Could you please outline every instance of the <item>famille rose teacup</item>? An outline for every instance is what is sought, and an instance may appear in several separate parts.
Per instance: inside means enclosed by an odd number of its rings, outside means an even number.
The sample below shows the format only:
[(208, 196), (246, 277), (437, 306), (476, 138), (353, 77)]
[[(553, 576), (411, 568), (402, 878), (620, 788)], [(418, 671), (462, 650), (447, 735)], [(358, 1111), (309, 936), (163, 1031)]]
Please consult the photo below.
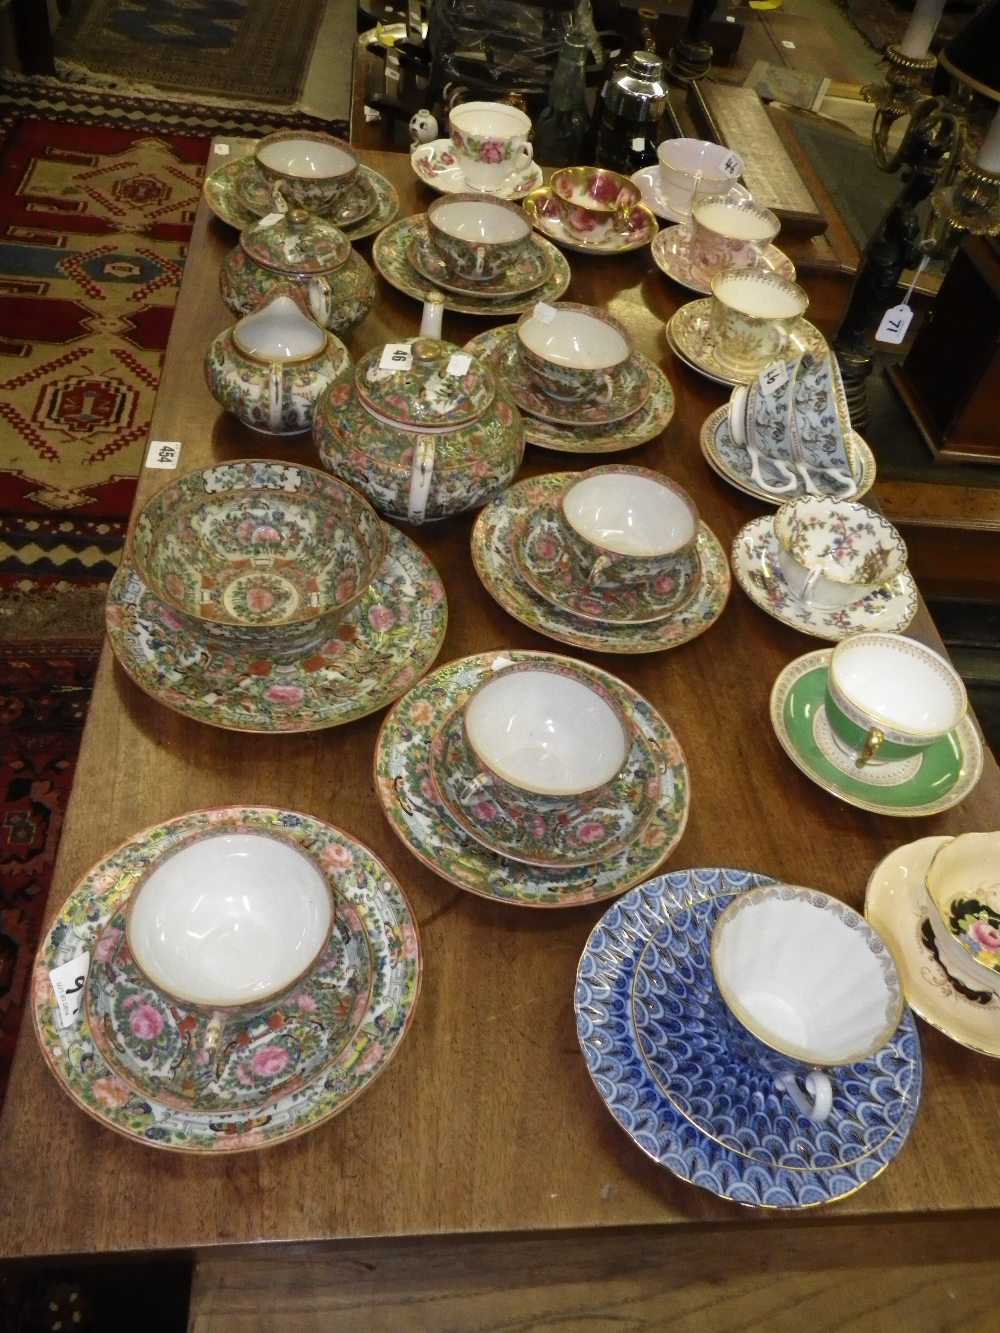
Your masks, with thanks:
[(774, 884), (735, 896), (717, 919), (711, 938), (711, 967), (730, 1021), (728, 1036), (737, 1055), (773, 1074), (776, 1089), (787, 1094), (801, 1114), (819, 1123), (830, 1116), (836, 1091), (827, 1070), (851, 1064), (875, 1053), (890, 1039), (902, 1017), (903, 991), (895, 964), (887, 945), (863, 917), (832, 896), (797, 886)]
[(924, 644), (904, 636), (875, 632), (853, 635), (839, 642), (831, 654), (826, 683), (825, 714), (834, 742), (860, 768), (914, 757), (948, 734), (959, 724), (967, 709), (966, 689), (960, 676), (946, 660)]
[(632, 729), (614, 698), (598, 683), (569, 663), (560, 665), (525, 663), (502, 668), (472, 691), (463, 708), (464, 740), (479, 770), (475, 783), (499, 802), (548, 810), (578, 809), (608, 787), (622, 771), (632, 745)]
[(706, 197), (714, 190), (725, 195), (745, 168), (742, 158), (731, 150), (710, 141), (682, 137), (664, 141), (657, 149), (660, 199), (673, 214), (682, 219), (689, 217), (696, 188), (702, 198)]
[(858, 502), (819, 496), (803, 496), (779, 506), (773, 518), (780, 568), (792, 593), (807, 605), (823, 609), (838, 609), (863, 598), (901, 573), (907, 565), (907, 550), (899, 533), (882, 515)]
[(443, 265), (442, 276), (453, 275), (470, 280), (491, 283), (501, 277), (532, 243), (532, 225), (520, 208), (500, 200), (473, 194), (461, 194), (438, 198), (427, 209), (427, 221), (432, 263), (435, 258)]
[(1000, 995), (1000, 832), (971, 832), (948, 839), (934, 853), (925, 876), (928, 916), (942, 962), (954, 977), (976, 990)]
[(633, 352), (625, 328), (602, 309), (571, 302), (537, 303), (521, 315), (516, 327), (516, 337), (521, 361), (540, 389), (551, 397), (565, 402), (610, 403), (614, 394), (614, 373), (628, 361)]
[(113, 918), (95, 947), (86, 997), (97, 1045), (156, 1097), (205, 1109), (253, 1104), (288, 1090), (335, 1057), (322, 1027), (350, 990), (350, 981), (330, 944), (336, 914), (333, 895), (321, 866), (294, 843), (232, 824), (221, 824), (217, 830), (184, 843), (160, 860), (134, 890), (123, 913)]
[(724, 269), (759, 267), (762, 262), (763, 252), (780, 230), (780, 221), (774, 213), (747, 200), (727, 196), (701, 197), (699, 192), (692, 205), (689, 246), (691, 258), (707, 279)]
[(700, 582), (700, 562), (697, 550), (699, 516), (693, 500), (682, 488), (658, 472), (626, 465), (612, 465), (586, 471), (569, 484), (560, 498), (560, 517), (582, 581), (595, 590), (644, 587), (650, 600), (658, 602), (666, 614), (690, 599)]
[(292, 130), (282, 130), (263, 137), (254, 148), (254, 160), (261, 177), (292, 206), (301, 207), (310, 212), (325, 214), (334, 211), (360, 180), (358, 159), (353, 149), (344, 141), (319, 132)]
[(597, 243), (614, 234), (627, 235), (633, 210), (642, 200), (641, 189), (628, 178), (606, 168), (586, 166), (565, 167), (554, 172), (549, 182), (549, 187), (556, 202), (563, 225), (568, 233), (579, 240)]
[(533, 150), (528, 138), (531, 128), (531, 119), (517, 108), (502, 102), (482, 101), (462, 102), (452, 108), (448, 118), (450, 138), (465, 182), (470, 190), (489, 192), (501, 189), (511, 177), (523, 173), (533, 160)]
[(796, 284), (765, 269), (725, 269), (712, 279), (710, 319), (717, 361), (726, 369), (741, 374), (758, 371), (784, 352), (808, 305), (808, 295)]

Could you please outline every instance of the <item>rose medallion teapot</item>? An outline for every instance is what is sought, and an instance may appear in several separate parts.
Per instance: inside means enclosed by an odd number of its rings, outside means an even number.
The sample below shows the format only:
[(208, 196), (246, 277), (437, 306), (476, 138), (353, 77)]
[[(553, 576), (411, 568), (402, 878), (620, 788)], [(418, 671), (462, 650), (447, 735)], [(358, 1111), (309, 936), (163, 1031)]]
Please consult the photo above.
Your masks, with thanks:
[(331, 223), (296, 207), (286, 213), (271, 213), (242, 231), (238, 245), (223, 261), (220, 278), (221, 295), (234, 314), (247, 315), (274, 286), (291, 282), (301, 290), (309, 310), (318, 323), (341, 335), (364, 319), (374, 304), (376, 292), (374, 273), (363, 257), (355, 251), (346, 235)]
[(453, 344), (431, 337), (422, 336), (370, 350), (352, 370), (344, 370), (319, 398), (314, 419), (314, 436), (323, 465), (364, 494), (384, 514), (417, 523), (443, 518), (487, 503), (510, 483), (521, 464), (524, 451), (523, 422), (514, 400), (483, 363)]
[(329, 383), (351, 366), (351, 359), (343, 343), (314, 320), (306, 310), (297, 287), (275, 287), (255, 309), (213, 339), (204, 362), (208, 387), (221, 406), (255, 431), (287, 436), (310, 431), (317, 399)]

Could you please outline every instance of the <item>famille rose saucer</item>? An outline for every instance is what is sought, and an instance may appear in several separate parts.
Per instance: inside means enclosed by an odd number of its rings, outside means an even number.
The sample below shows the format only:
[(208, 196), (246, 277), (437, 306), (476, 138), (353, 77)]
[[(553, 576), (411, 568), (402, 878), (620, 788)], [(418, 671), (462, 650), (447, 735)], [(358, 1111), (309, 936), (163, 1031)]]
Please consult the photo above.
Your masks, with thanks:
[[(361, 224), (375, 209), (377, 202), (376, 194), (368, 174), (359, 167), (357, 175), (345, 189), (335, 208), (324, 210), (324, 218), (342, 228)], [(275, 211), (276, 200), (273, 188), (260, 173), (252, 156), (243, 158), (244, 163), (249, 163), (249, 169), (237, 175), (235, 182), (236, 193), (244, 206), (258, 217), (263, 217)]]
[[(459, 193), (470, 192), (450, 138), (441, 138), (428, 143), (416, 145), (411, 152), (411, 165), (416, 175), (430, 187), (442, 193)], [(521, 172), (513, 174), (498, 187), (481, 193), (507, 200), (520, 200), (541, 184), (543, 177), (541, 167), (532, 161)]]
[(500, 278), (489, 281), (478, 281), (450, 273), (445, 262), (437, 252), (427, 232), (423, 231), (414, 236), (408, 256), (413, 267), (421, 276), (442, 290), (462, 295), (508, 297), (531, 291), (539, 287), (552, 275), (552, 261), (550, 252), (535, 246), (529, 246), (508, 264)]
[[(732, 386), (752, 382), (761, 366), (737, 372), (722, 364), (718, 358), (716, 341), (710, 318), (712, 298), (690, 301), (679, 308), (665, 325), (667, 341), (677, 356), (693, 369), (717, 383)], [(803, 318), (792, 328), (786, 353), (790, 358), (807, 352), (817, 356), (822, 355), (827, 345), (823, 336), (815, 326)]]
[(909, 1006), (929, 1024), (964, 1047), (995, 1058), (1000, 1056), (1000, 999), (991, 991), (978, 991), (951, 977), (940, 959), (928, 916), (924, 885), (927, 869), (936, 850), (950, 838), (932, 835), (897, 848), (888, 854), (872, 873), (866, 892), (865, 915), (893, 951)]
[[(669, 206), (661, 192), (658, 163), (642, 168), (629, 177), (640, 189), (643, 203), (659, 217), (670, 222), (679, 223), (690, 220)], [(727, 191), (735, 197), (747, 200), (751, 199), (750, 191), (735, 181), (728, 183)]]
[[(689, 223), (682, 223), (665, 228), (652, 240), (651, 253), (654, 261), (663, 273), (683, 287), (701, 294), (709, 294), (712, 274), (707, 273), (697, 264), (690, 252), (691, 231)], [(773, 244), (768, 244), (761, 253), (761, 268), (792, 281), (796, 275), (795, 267), (791, 260)]]
[(516, 662), (569, 663), (569, 659), (546, 653), (497, 650), (450, 662), (421, 681), (393, 707), (383, 723), (375, 751), (376, 788), (385, 813), (396, 835), (420, 861), (449, 882), (480, 896), (527, 907), (558, 908), (586, 905), (619, 894), (652, 873), (678, 843), (687, 821), (690, 785), (685, 757), (670, 727), (643, 697), (620, 680), (586, 662), (572, 661), (573, 669), (588, 674), (613, 696), (657, 758), (658, 786), (654, 813), (629, 846), (610, 857), (584, 865), (534, 866), (495, 853), (473, 838), (451, 817), (436, 790), (429, 766), (431, 747), (444, 722), (491, 673)]
[[(398, 220), (380, 232), (373, 243), (372, 260), (377, 270), (385, 280), (398, 290), (422, 302), (441, 290), (438, 284), (427, 279), (415, 268), (410, 256), (414, 244), (426, 238), (426, 214), (420, 214)], [(459, 313), (492, 317), (520, 314), (538, 301), (550, 302), (559, 299), (568, 287), (570, 279), (569, 264), (558, 249), (542, 237), (533, 234), (533, 244), (548, 255), (551, 265), (549, 275), (542, 284), (527, 292), (507, 292), (485, 295), (444, 292), (446, 309)]]
[(826, 677), (831, 650), (819, 650), (794, 660), (780, 672), (770, 695), (770, 717), (779, 742), (797, 767), (820, 787), (851, 805), (876, 813), (901, 817), (931, 816), (959, 804), (976, 786), (983, 767), (983, 746), (971, 717), (966, 716), (951, 733), (911, 759), (856, 769), (852, 756), (843, 752), (834, 739), (825, 712)]
[(490, 349), (487, 358), (493, 371), (508, 388), (521, 410), (537, 420), (561, 425), (608, 426), (636, 413), (650, 393), (650, 380), (645, 363), (634, 354), (610, 373), (611, 395), (609, 401), (568, 402), (556, 399), (539, 388), (521, 356), (515, 326), (509, 325), (491, 331)]
[[(582, 424), (575, 422), (558, 423), (541, 419), (522, 406), (525, 436), (528, 442), (553, 451), (580, 454), (595, 454), (619, 452), (636, 447), (655, 438), (668, 426), (674, 415), (675, 400), (672, 386), (663, 371), (641, 353), (633, 352), (631, 360), (643, 370), (647, 380), (641, 406), (632, 414), (612, 423)], [(485, 331), (469, 341), (463, 349), (488, 362), (496, 374), (505, 375), (514, 355), (516, 341), (513, 328), (509, 325)]]
[(922, 1084), (922, 1062), (915, 1022), (908, 1010), (890, 1041), (867, 1059), (831, 1070), (834, 1109), (822, 1124), (800, 1115), (786, 1096), (775, 1089), (773, 1076), (750, 1065), (731, 1050), (721, 1029), (722, 1001), (711, 974), (710, 951), (714, 922), (737, 895), (774, 882), (770, 877), (736, 869), (702, 868), (665, 873), (631, 890), (609, 908), (591, 932), (578, 966), (574, 1001), (578, 1036), (594, 1086), (618, 1123), (644, 1153), (682, 1179), (735, 1202), (759, 1208), (801, 1209), (845, 1198), (878, 1176), (901, 1149), (916, 1117)]
[(636, 731), (622, 773), (595, 798), (574, 809), (548, 810), (494, 800), (465, 741), (461, 709), (449, 715), (433, 738), (430, 747), (430, 775), (435, 794), (448, 815), (467, 835), (493, 853), (529, 864), (558, 870), (607, 860), (627, 850), (655, 815), (660, 799), (660, 763), (648, 740)]
[(864, 597), (844, 607), (833, 609), (822, 609), (807, 605), (791, 591), (781, 568), (778, 543), (771, 514), (749, 521), (738, 533), (732, 543), (730, 563), (737, 582), (756, 605), (778, 620), (806, 634), (834, 642), (859, 631), (903, 632), (912, 620), (917, 610), (917, 590), (912, 576), (907, 569)]
[(481, 510), (473, 529), (471, 544), (474, 567), (483, 585), (500, 606), (521, 623), (561, 643), (596, 652), (631, 654), (655, 652), (677, 647), (706, 631), (721, 615), (730, 591), (730, 573), (724, 552), (716, 537), (703, 522), (696, 541), (702, 576), (693, 598), (678, 610), (650, 623), (609, 624), (586, 619), (552, 603), (533, 589), (518, 567), (514, 541), (524, 522), (541, 506), (554, 504), (575, 473), (552, 473), (517, 483)]
[[(224, 163), (207, 174), (203, 186), (204, 196), (212, 212), (222, 221), (238, 230), (242, 230), (258, 220), (268, 208), (258, 211), (248, 206), (251, 177), (259, 178), (252, 156), (244, 156)], [(374, 206), (353, 223), (343, 223), (331, 218), (352, 241), (364, 238), (379, 231), (394, 219), (399, 209), (398, 195), (391, 181), (362, 163), (358, 171), (374, 191)]]
[(524, 211), (538, 231), (562, 248), (583, 254), (611, 255), (629, 252), (649, 245), (658, 232), (658, 223), (652, 211), (643, 204), (637, 204), (631, 209), (626, 230), (622, 232), (609, 231), (599, 239), (591, 240), (574, 234), (565, 226), (556, 197), (549, 187), (542, 187), (531, 192), (523, 201)]
[[(68, 1097), (104, 1126), (147, 1146), (188, 1153), (230, 1153), (264, 1147), (308, 1131), (345, 1108), (387, 1067), (408, 1029), (420, 987), (421, 958), (417, 926), (406, 897), (386, 867), (368, 849), (338, 829), (302, 814), (272, 808), (236, 808), (192, 812), (137, 834), (97, 863), (70, 894), (38, 949), (33, 972), (32, 1017), (44, 1059)], [(350, 1031), (339, 1031), (333, 1059), (299, 1085), (251, 1108), (197, 1110), (159, 1100), (135, 1085), (107, 1062), (92, 1034), (86, 1008), (64, 1026), (49, 973), (63, 965), (76, 964), (85, 979), (88, 967), (102, 967), (112, 946), (106, 929), (125, 908), (131, 892), (163, 858), (194, 837), (210, 835), (218, 825), (235, 822), (252, 831), (294, 842), (321, 869), (345, 917), (340, 933), (359, 957), (367, 956), (372, 979), (364, 984), (365, 1002), (355, 1006)], [(155, 1015), (143, 1013), (137, 1019), (155, 1028)]]
[[(744, 493), (774, 506), (809, 493), (800, 477), (795, 484), (780, 493), (765, 488), (773, 484), (777, 489), (787, 484), (787, 478), (782, 478), (766, 456), (759, 457), (760, 476), (765, 484), (760, 486), (753, 476), (753, 463), (745, 447), (732, 440), (728, 422), (728, 405), (715, 410), (705, 420), (700, 431), (700, 446), (706, 462), (719, 476)], [(860, 498), (870, 490), (876, 478), (876, 465), (873, 453), (866, 441), (855, 431), (850, 433), (854, 484), (850, 492), (839, 486), (827, 493), (838, 499)], [(818, 492), (823, 477), (818, 477), (816, 487)]]
[(109, 639), (116, 658), (132, 680), (158, 702), (189, 718), (235, 731), (278, 733), (307, 731), (345, 724), (388, 705), (406, 690), (435, 660), (447, 627), (447, 603), (440, 577), (420, 548), (396, 528), (386, 524), (390, 545), (385, 565), (332, 639), (297, 661), (278, 663), (229, 650), (195, 637), (148, 588), (125, 560), (120, 566), (109, 589), (106, 618)]

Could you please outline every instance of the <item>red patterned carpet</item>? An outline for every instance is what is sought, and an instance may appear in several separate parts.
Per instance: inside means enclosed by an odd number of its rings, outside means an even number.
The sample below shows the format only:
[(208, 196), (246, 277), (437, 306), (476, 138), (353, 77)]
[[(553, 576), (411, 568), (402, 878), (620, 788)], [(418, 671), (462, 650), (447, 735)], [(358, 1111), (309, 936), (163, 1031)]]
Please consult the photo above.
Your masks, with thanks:
[(105, 585), (116, 563), (132, 501), (212, 130), (199, 135), (170, 133), (139, 124), (123, 127), (35, 119), (9, 112), (0, 141), (0, 1104), (14, 1046), (101, 639)]

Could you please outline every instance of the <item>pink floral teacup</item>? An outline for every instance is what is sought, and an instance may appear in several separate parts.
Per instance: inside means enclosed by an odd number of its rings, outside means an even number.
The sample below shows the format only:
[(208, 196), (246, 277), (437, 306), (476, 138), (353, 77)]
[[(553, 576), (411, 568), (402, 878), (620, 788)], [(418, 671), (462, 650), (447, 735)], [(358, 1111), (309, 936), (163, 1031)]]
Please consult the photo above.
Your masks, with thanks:
[(578, 240), (598, 243), (615, 234), (628, 234), (633, 210), (642, 201), (641, 190), (633, 181), (613, 171), (600, 167), (578, 166), (563, 168), (553, 173), (549, 185), (558, 207), (562, 223), (567, 232)]
[(532, 164), (533, 150), (528, 138), (531, 128), (531, 119), (518, 108), (501, 102), (469, 101), (454, 106), (449, 114), (449, 131), (456, 158), (466, 185), (471, 190), (496, 193), (512, 178), (522, 173)]

